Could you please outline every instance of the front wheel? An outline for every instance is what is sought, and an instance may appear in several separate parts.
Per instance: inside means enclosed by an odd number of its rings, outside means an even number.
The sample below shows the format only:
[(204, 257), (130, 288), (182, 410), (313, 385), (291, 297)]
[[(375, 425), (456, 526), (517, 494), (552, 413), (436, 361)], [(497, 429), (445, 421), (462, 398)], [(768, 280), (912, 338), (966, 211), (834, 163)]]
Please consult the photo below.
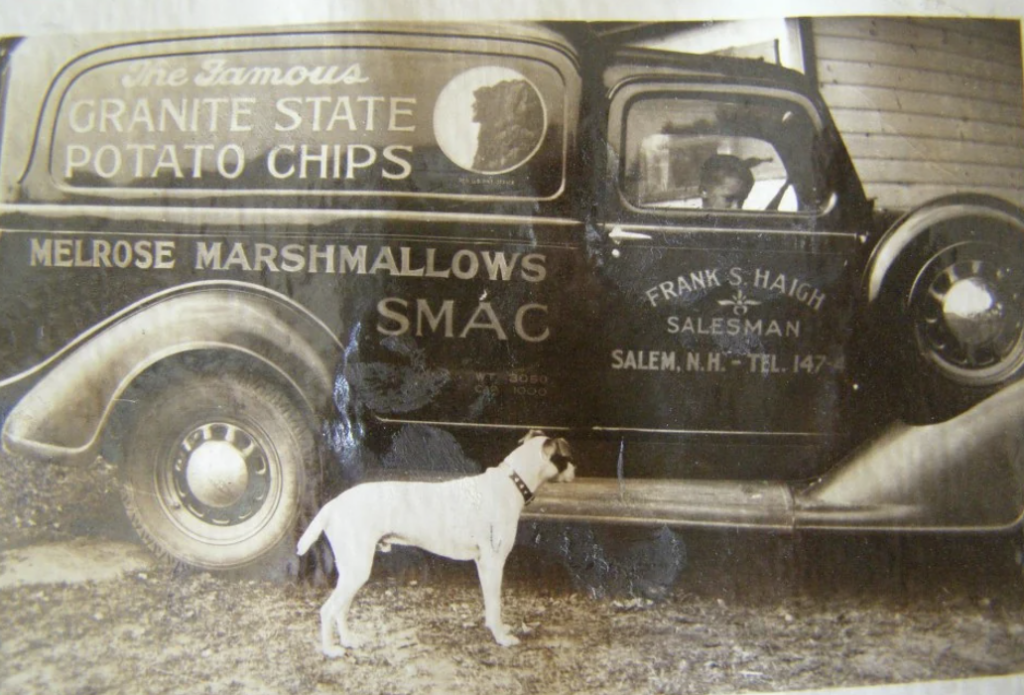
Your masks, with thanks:
[(916, 279), (908, 299), (914, 336), (920, 353), (932, 367), (950, 381), (970, 387), (985, 387), (1004, 383), (1017, 374), (1024, 363), (1024, 305), (1021, 300), (1024, 289), (1024, 261), (1011, 246), (969, 241), (943, 247), (931, 257)]
[(939, 421), (955, 415), (1021, 377), (1024, 372), (1024, 235), (1020, 230), (981, 219), (953, 220), (929, 231), (896, 262), (889, 284), (887, 323), (899, 339), (894, 346), (902, 356), (898, 361), (898, 377), (903, 383), (907, 418), (913, 421)]
[(179, 562), (202, 569), (221, 570), (249, 567), (276, 555), (293, 556), (294, 530), (310, 503), (306, 468), (314, 461), (314, 444), (310, 424), (292, 399), (277, 385), (231, 374), (187, 373), (169, 375), (160, 388), (149, 390), (125, 436), (121, 463), (124, 505), (135, 528), (150, 548)]

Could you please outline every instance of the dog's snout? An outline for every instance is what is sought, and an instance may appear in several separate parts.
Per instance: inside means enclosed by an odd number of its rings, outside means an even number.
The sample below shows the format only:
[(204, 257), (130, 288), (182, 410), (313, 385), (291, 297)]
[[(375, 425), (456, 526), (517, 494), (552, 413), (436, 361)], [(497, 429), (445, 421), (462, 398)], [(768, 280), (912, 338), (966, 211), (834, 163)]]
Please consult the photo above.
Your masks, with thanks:
[(570, 462), (566, 466), (564, 470), (554, 479), (558, 482), (572, 482), (575, 478), (575, 472), (576, 468), (575, 465)]
[(555, 465), (560, 473), (569, 465), (573, 463), (572, 451), (567, 441), (562, 438), (550, 438), (545, 441), (542, 450), (552, 464)]

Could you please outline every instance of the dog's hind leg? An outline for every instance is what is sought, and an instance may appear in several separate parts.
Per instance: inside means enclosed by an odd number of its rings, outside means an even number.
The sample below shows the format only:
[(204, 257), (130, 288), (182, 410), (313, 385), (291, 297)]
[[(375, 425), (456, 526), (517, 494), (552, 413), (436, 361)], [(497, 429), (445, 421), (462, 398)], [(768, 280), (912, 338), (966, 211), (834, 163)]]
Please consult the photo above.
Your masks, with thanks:
[[(362, 643), (361, 639), (348, 629), (348, 614), (356, 594), (369, 578), (373, 562), (373, 546), (368, 553), (362, 554), (350, 553), (343, 559), (337, 557), (339, 577), (337, 586), (321, 610), (321, 630), (322, 648), (325, 655), (333, 657), (344, 655), (344, 649), (357, 648)], [(336, 627), (342, 650), (332, 644), (332, 627)]]
[(343, 656), (345, 652), (344, 648), (333, 643), (333, 634), (339, 607), (344, 598), (340, 587), (334, 590), (329, 598), (323, 605), (320, 611), (322, 651), (324, 655), (332, 658)]
[(476, 564), (483, 594), (485, 614), (485, 625), (491, 632), (498, 644), (502, 646), (512, 646), (519, 644), (519, 640), (511, 632), (510, 628), (502, 622), (501, 589), (505, 556), (484, 555), (476, 560)]

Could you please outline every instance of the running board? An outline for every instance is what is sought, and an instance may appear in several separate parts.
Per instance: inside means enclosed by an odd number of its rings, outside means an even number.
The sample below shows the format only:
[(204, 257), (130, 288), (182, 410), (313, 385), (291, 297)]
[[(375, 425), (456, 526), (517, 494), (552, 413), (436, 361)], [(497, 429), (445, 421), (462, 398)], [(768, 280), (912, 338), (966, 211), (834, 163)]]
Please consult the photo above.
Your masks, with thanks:
[(523, 519), (566, 520), (622, 524), (749, 528), (792, 530), (795, 518), (793, 496), (788, 486), (782, 483), (719, 481), (675, 481), (665, 480), (577, 478), (573, 483), (550, 483), (540, 488), (534, 502), (523, 511)]
[(994, 531), (1016, 527), (1024, 518), (1024, 380), (1020, 380), (947, 422), (913, 426), (897, 421), (858, 448), (817, 480), (796, 482), (715, 480), (599, 478), (578, 478), (573, 483), (543, 485), (534, 503), (524, 510), (524, 518), (699, 527), (754, 528), (780, 530)]
[(861, 504), (827, 504), (808, 496), (808, 489), (797, 492), (783, 482), (632, 480), (578, 478), (570, 484), (548, 484), (541, 488), (532, 504), (526, 507), (522, 515), (523, 519), (698, 528), (755, 529), (786, 532), (798, 530), (896, 530), (919, 531), (956, 528), (963, 530), (990, 530), (1005, 525), (1000, 523), (964, 526), (935, 524), (926, 505), (901, 503)]

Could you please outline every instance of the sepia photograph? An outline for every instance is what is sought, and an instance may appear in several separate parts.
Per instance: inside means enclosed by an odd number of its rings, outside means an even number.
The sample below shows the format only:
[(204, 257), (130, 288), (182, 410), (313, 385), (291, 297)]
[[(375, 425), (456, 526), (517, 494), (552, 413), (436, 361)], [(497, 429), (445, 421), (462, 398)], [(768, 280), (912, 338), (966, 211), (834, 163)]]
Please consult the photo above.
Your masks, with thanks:
[(0, 9), (0, 625), (0, 691), (7, 693), (483, 694), (1024, 693), (1024, 78), (1021, 11), (875, 7), (830, 14), (812, 8), (652, 7), (582, 11), (565, 2), (542, 14), (393, 5), (289, 11), (214, 7), (70, 4), (48, 0), (41, 7)]

